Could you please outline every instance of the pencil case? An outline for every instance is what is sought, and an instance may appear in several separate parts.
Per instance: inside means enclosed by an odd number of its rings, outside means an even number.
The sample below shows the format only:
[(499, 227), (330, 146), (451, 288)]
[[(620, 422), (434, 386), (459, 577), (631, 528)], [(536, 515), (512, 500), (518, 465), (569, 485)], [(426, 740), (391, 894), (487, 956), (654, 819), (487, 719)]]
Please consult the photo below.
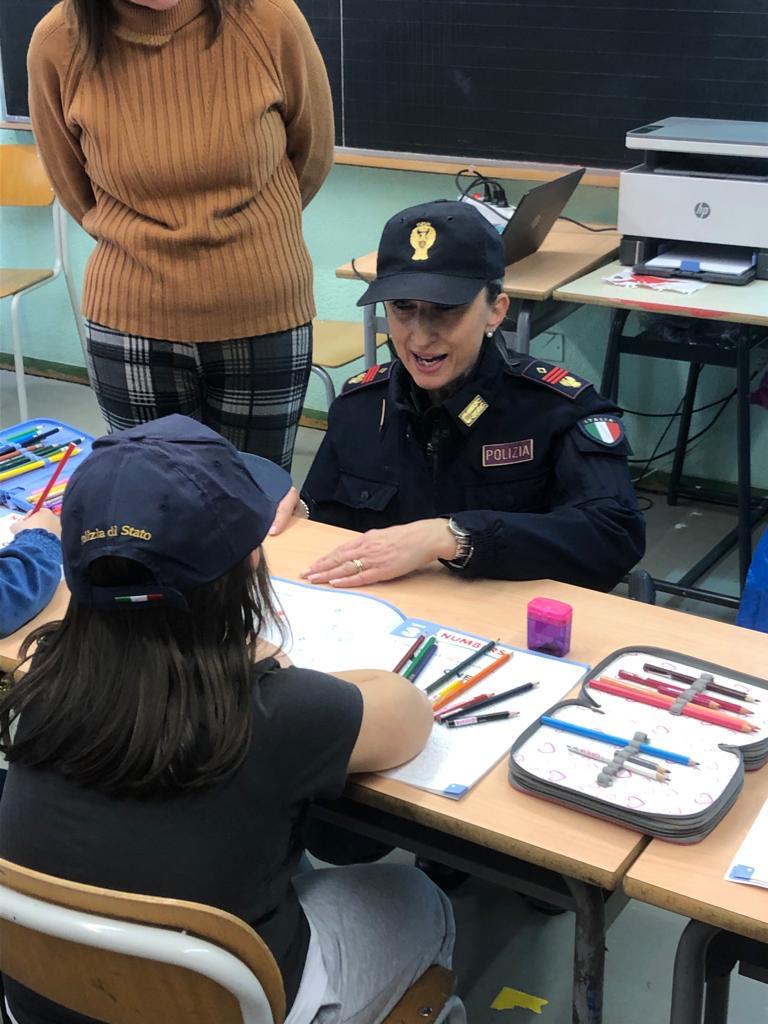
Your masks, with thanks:
[(585, 676), (578, 698), (558, 703), (520, 735), (509, 752), (509, 782), (516, 788), (669, 841), (687, 843), (700, 841), (719, 823), (734, 803), (743, 783), (744, 771), (759, 768), (768, 761), (768, 681), (682, 654), (654, 647), (623, 648), (608, 656)]
[[(76, 442), (76, 447), (58, 479), (47, 504), (56, 511), (56, 504), (66, 487), (66, 482), (77, 467), (90, 454), (93, 437), (75, 427), (57, 420), (46, 418), (35, 418), (0, 431), (0, 504), (24, 513), (31, 511), (38, 497), (52, 476), (71, 442)], [(25, 438), (32, 441), (29, 445), (23, 442)]]

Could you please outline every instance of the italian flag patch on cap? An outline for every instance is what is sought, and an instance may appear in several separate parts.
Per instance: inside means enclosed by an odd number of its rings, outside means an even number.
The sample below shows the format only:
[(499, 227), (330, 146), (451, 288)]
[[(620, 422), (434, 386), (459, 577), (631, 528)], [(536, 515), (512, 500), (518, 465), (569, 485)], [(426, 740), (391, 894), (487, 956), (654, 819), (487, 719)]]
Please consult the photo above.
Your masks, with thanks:
[(583, 434), (591, 440), (608, 447), (613, 447), (620, 443), (624, 437), (624, 427), (622, 421), (616, 417), (608, 415), (588, 416), (579, 421), (578, 425)]

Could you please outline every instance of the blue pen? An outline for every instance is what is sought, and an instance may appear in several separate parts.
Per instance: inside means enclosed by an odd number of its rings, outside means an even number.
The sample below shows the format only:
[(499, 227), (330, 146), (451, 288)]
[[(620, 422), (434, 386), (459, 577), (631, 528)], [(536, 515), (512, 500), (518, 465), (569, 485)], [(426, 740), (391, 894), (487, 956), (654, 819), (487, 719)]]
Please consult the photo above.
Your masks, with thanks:
[(415, 667), (411, 675), (407, 677), (411, 682), (415, 682), (425, 667), (437, 651), (437, 646), (433, 644), (427, 651), (422, 659)]
[[(619, 747), (626, 747), (632, 740), (619, 737), (549, 716), (542, 716), (540, 720), (541, 724)], [(698, 763), (689, 757), (662, 749), (642, 742), (637, 749), (644, 753), (687, 766), (696, 767)]]

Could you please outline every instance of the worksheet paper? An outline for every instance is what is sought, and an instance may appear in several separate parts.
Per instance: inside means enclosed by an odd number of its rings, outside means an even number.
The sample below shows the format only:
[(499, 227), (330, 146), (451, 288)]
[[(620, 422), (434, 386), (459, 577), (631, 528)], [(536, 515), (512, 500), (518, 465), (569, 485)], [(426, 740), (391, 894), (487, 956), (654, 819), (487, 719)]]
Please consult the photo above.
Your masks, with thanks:
[(725, 875), (726, 880), (768, 888), (768, 800), (766, 800)]
[[(419, 635), (436, 637), (437, 651), (415, 684), (423, 689), (485, 644), (488, 639), (423, 620), (406, 618), (397, 608), (375, 597), (348, 591), (335, 591), (277, 579), (273, 582), (282, 610), (283, 624), (290, 629), (290, 637), (283, 648), (296, 665), (329, 672), (355, 668), (393, 669)], [(455, 700), (466, 700), (479, 693), (497, 694), (528, 682), (538, 682), (536, 689), (488, 708), (488, 712), (510, 710), (518, 713), (514, 718), (457, 729), (435, 724), (425, 749), (407, 764), (381, 774), (454, 799), (460, 798), (506, 754), (519, 734), (582, 680), (589, 666), (584, 665), (499, 644), (465, 670), (468, 675), (474, 675), (504, 652), (512, 652), (510, 660)]]
[(25, 517), (21, 514), (11, 513), (0, 514), (0, 549), (5, 547), (11, 543), (15, 538), (10, 529), (12, 524), (18, 522)]

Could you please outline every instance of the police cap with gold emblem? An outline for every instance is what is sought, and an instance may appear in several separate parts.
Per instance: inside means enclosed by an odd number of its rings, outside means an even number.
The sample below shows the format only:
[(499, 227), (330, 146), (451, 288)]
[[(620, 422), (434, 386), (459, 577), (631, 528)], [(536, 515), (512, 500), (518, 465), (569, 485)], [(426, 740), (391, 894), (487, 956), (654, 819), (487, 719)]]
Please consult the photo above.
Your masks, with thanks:
[(443, 304), (458, 305), (471, 301), (488, 281), (503, 279), (505, 271), (503, 246), (497, 230), (471, 205), (456, 201), (440, 200), (408, 208), (393, 216), (384, 227), (378, 251), (377, 277), (356, 304), (362, 306), (385, 300), (411, 299)]

